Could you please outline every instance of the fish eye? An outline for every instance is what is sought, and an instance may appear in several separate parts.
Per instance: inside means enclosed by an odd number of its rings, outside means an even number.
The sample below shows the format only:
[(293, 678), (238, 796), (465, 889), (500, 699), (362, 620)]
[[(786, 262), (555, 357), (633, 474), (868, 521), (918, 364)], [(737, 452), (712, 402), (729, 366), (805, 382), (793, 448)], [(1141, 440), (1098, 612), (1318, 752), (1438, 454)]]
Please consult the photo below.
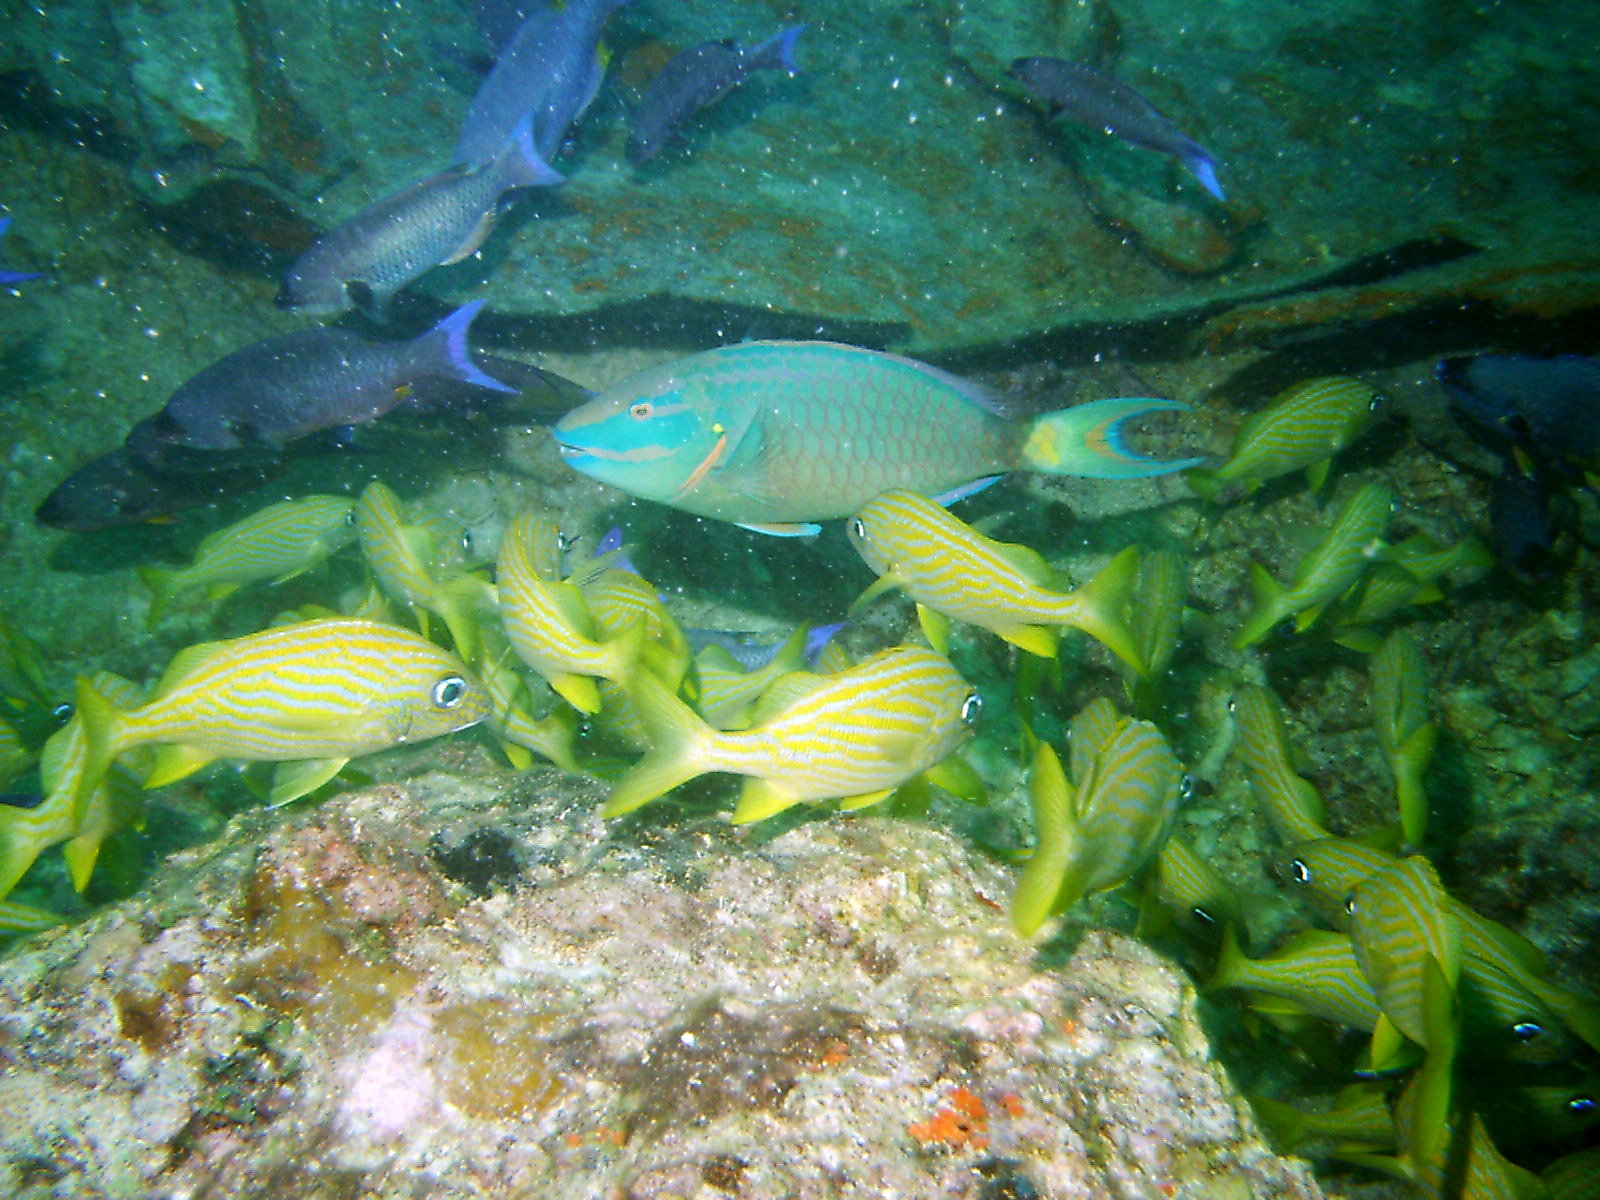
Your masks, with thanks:
[(641, 401), (632, 405), (628, 410), (630, 415), (637, 420), (647, 420), (653, 415), (653, 404), (647, 401)]
[(1518, 1041), (1524, 1043), (1530, 1042), (1544, 1035), (1544, 1029), (1537, 1021), (1529, 1020), (1521, 1020), (1514, 1023), (1511, 1027), (1512, 1036)]
[(1191, 914), (1207, 925), (1215, 926), (1217, 920), (1204, 908), (1200, 906), (1191, 906)]
[(867, 538), (864, 523), (859, 517), (852, 517), (849, 523), (848, 532), (852, 538), (863, 541)]
[(75, 712), (75, 706), (68, 701), (55, 705), (51, 710), (51, 718), (59, 724), (64, 724), (72, 718)]
[(1236, 697), (1233, 697), (1228, 700), (1227, 707), (1229, 713), (1233, 714), (1237, 712), (1238, 705), (1238, 701)]
[(466, 680), (460, 675), (445, 675), (435, 682), (431, 695), (433, 706), (439, 709), (447, 711), (458, 707), (465, 698), (467, 690)]
[(470, 530), (464, 530), (460, 539), (460, 547), (464, 553), (471, 554), (474, 548), (474, 543), (472, 534)]
[(1356, 899), (1353, 892), (1348, 894), (1345, 900), (1344, 905), (1347, 914), (1354, 915), (1356, 911)]
[(1194, 797), (1196, 790), (1196, 784), (1192, 776), (1186, 773), (1181, 778), (1179, 788), (1179, 797), (1182, 802), (1186, 802)]
[(977, 692), (970, 692), (964, 701), (960, 711), (960, 716), (963, 723), (970, 725), (976, 722), (982, 711), (982, 701)]
[(1304, 885), (1311, 883), (1312, 873), (1307, 863), (1302, 858), (1294, 858), (1289, 865), (1289, 870), (1291, 878), (1295, 883)]

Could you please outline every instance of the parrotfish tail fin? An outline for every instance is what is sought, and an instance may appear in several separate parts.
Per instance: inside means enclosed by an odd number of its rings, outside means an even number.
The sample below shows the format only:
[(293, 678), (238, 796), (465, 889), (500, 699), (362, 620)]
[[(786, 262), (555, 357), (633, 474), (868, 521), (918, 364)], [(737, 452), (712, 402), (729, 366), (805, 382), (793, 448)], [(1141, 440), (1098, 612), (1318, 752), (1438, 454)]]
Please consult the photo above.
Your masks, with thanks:
[(509, 393), (516, 390), (485, 373), (473, 362), (468, 337), (470, 326), (486, 302), (480, 298), (462, 306), (417, 340), (413, 346), (412, 367), (420, 373), (444, 375), (483, 388)]
[(710, 727), (658, 679), (646, 672), (640, 672), (627, 689), (652, 739), (653, 747), (617, 784), (602, 809), (602, 816), (609, 818), (628, 813), (703, 773), (698, 749)]
[(1268, 635), (1290, 613), (1285, 603), (1286, 589), (1259, 564), (1252, 562), (1250, 566), (1250, 581), (1256, 600), (1256, 607), (1243, 624), (1233, 643), (1235, 650), (1243, 650)]
[[(75, 715), (83, 729), (84, 761), (76, 783), (75, 795), (78, 800), (86, 798), (105, 777), (119, 749), (118, 713), (110, 701), (96, 689), (88, 679), (80, 677), (77, 682)], [(63, 771), (70, 771), (73, 764), (63, 764)]]
[(1089, 634), (1108, 648), (1138, 676), (1144, 677), (1148, 670), (1127, 623), (1126, 614), (1137, 579), (1140, 555), (1137, 546), (1128, 546), (1121, 551), (1087, 584), (1073, 593), (1076, 612), (1070, 624)]
[(157, 567), (143, 566), (136, 568), (137, 574), (151, 594), (151, 602), (147, 617), (147, 625), (153, 627), (158, 624), (177, 589), (174, 582), (174, 572)]
[(531, 115), (522, 121), (507, 143), (498, 166), (504, 171), (504, 185), (507, 189), (525, 187), (548, 187), (565, 183), (565, 177), (545, 160), (538, 150), (532, 128)]
[(1180, 159), (1204, 189), (1220, 203), (1226, 203), (1226, 197), (1216, 175), (1216, 162), (1209, 152), (1192, 140), (1188, 140), (1179, 154)]
[(793, 57), (793, 50), (799, 36), (807, 28), (804, 23), (786, 29), (755, 47), (751, 55), (755, 67), (781, 70), (791, 76), (797, 75), (799, 70)]
[(1135, 452), (1125, 442), (1124, 427), (1131, 419), (1160, 411), (1187, 411), (1192, 407), (1179, 401), (1136, 398), (1107, 398), (1046, 414), (1036, 419), (1028, 432), (1021, 453), (1021, 464), (1025, 469), (1051, 474), (1113, 479), (1134, 479), (1165, 474), (1200, 466), (1205, 460), (1199, 457), (1163, 462)]

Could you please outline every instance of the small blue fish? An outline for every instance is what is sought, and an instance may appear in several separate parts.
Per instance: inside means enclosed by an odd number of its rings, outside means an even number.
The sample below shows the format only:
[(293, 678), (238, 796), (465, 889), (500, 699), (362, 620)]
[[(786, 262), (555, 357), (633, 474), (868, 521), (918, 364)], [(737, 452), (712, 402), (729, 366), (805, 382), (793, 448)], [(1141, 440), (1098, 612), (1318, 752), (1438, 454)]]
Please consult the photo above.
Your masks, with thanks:
[(665, 65), (645, 91), (630, 117), (630, 135), (626, 149), (627, 158), (636, 165), (647, 161), (662, 150), (671, 136), (700, 109), (710, 106), (748, 78), (752, 72), (763, 69), (780, 70), (791, 76), (799, 72), (792, 56), (794, 44), (805, 26), (795, 25), (747, 50), (730, 40), (707, 41), (683, 51)]
[(1135, 145), (1175, 156), (1219, 203), (1226, 199), (1217, 177), (1215, 160), (1202, 146), (1182, 133), (1142, 95), (1124, 83), (1084, 65), (1050, 57), (1023, 57), (1012, 62), (1011, 71), (1035, 97), (1049, 104), (1053, 116), (1062, 115), (1085, 126), (1103, 130)]
[(581, 117), (597, 94), (605, 70), (597, 47), (607, 19), (631, 0), (569, 0), (566, 4), (545, 6), (527, 18), (506, 45), (476, 95), (461, 127), (452, 159), (457, 166), (471, 169), (497, 159), (506, 143), (524, 122), (529, 122), (534, 150), (550, 174), (560, 177), (547, 165), (560, 149), (570, 127)]
[[(0, 286), (7, 286), (41, 277), (43, 272), (18, 272), (4, 269), (0, 269)], [(0, 220), (0, 238), (3, 238), (11, 223), (12, 218), (3, 216)]]

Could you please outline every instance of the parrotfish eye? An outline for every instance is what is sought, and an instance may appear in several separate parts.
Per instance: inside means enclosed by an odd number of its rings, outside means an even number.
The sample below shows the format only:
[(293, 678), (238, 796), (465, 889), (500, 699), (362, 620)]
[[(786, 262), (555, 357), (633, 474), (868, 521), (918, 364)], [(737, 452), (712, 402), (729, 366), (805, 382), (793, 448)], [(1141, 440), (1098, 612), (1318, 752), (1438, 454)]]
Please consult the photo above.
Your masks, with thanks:
[(465, 678), (452, 674), (441, 677), (435, 683), (432, 690), (432, 703), (436, 708), (446, 711), (456, 708), (461, 704), (467, 694), (467, 684)]
[(1312, 873), (1307, 863), (1302, 858), (1294, 858), (1289, 865), (1290, 878), (1297, 884), (1308, 885), (1311, 881)]
[(982, 713), (982, 700), (976, 691), (969, 693), (963, 703), (960, 712), (962, 722), (969, 725), (974, 724)]
[(648, 420), (653, 414), (654, 408), (653, 404), (647, 401), (640, 401), (629, 407), (629, 413), (635, 420)]
[(1521, 1020), (1514, 1023), (1511, 1027), (1511, 1033), (1516, 1040), (1523, 1043), (1530, 1042), (1542, 1036), (1544, 1032), (1543, 1027), (1537, 1021), (1529, 1020)]

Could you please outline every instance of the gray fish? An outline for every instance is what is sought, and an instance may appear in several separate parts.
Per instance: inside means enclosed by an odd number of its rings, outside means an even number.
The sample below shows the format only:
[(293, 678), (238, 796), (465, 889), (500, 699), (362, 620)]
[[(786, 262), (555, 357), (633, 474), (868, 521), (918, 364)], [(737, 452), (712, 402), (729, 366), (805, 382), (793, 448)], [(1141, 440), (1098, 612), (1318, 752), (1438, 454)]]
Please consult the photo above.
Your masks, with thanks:
[(199, 476), (171, 475), (153, 470), (139, 454), (127, 446), (122, 446), (77, 468), (50, 492), (34, 511), (38, 523), (67, 532), (84, 533), (159, 521), (218, 498), (257, 487), (282, 469), (276, 462), (266, 461), (246, 468), (237, 464)]
[(524, 121), (531, 121), (533, 144), (543, 165), (557, 153), (568, 131), (594, 99), (605, 71), (597, 49), (607, 18), (631, 0), (570, 0), (564, 5), (543, 8), (524, 21), (504, 49), (476, 95), (462, 125), (454, 153), (455, 164), (469, 169), (496, 159)]
[(1583, 467), (1600, 464), (1600, 359), (1570, 354), (1547, 358), (1515, 354), (1485, 354), (1442, 360), (1435, 373), (1457, 411), (1491, 434), (1527, 447), (1554, 460)]
[(806, 26), (795, 25), (745, 51), (731, 40), (708, 41), (685, 50), (668, 62), (646, 89), (630, 118), (630, 135), (625, 152), (633, 164), (643, 163), (660, 152), (672, 134), (701, 109), (716, 102), (758, 69), (781, 70), (792, 76), (799, 73), (792, 56), (795, 41)]
[(526, 125), (502, 149), (500, 156), (476, 170), (453, 169), (435, 174), (381, 200), (319, 237), (288, 269), (276, 301), (281, 308), (321, 315), (335, 314), (357, 305), (375, 321), (386, 321), (388, 303), (395, 293), (433, 268), (459, 261), (473, 254), (489, 234), (503, 207), (502, 196), (516, 188), (546, 186), (563, 181), (539, 158)]
[(379, 342), (343, 329), (319, 328), (296, 331), (247, 346), (206, 367), (177, 390), (153, 420), (140, 424), (129, 442), (148, 462), (160, 463), (169, 451), (275, 449), (307, 434), (370, 421), (408, 398), (412, 379), (439, 374), (501, 391), (511, 390), (472, 364), (467, 344), (468, 327), (484, 303), (480, 299), (458, 309), (431, 330), (409, 342)]
[(1011, 71), (1035, 97), (1050, 104), (1052, 115), (1061, 115), (1086, 126), (1102, 129), (1134, 145), (1176, 156), (1218, 202), (1226, 199), (1216, 176), (1216, 162), (1205, 149), (1182, 132), (1135, 89), (1087, 66), (1051, 57), (1021, 57), (1012, 63)]

